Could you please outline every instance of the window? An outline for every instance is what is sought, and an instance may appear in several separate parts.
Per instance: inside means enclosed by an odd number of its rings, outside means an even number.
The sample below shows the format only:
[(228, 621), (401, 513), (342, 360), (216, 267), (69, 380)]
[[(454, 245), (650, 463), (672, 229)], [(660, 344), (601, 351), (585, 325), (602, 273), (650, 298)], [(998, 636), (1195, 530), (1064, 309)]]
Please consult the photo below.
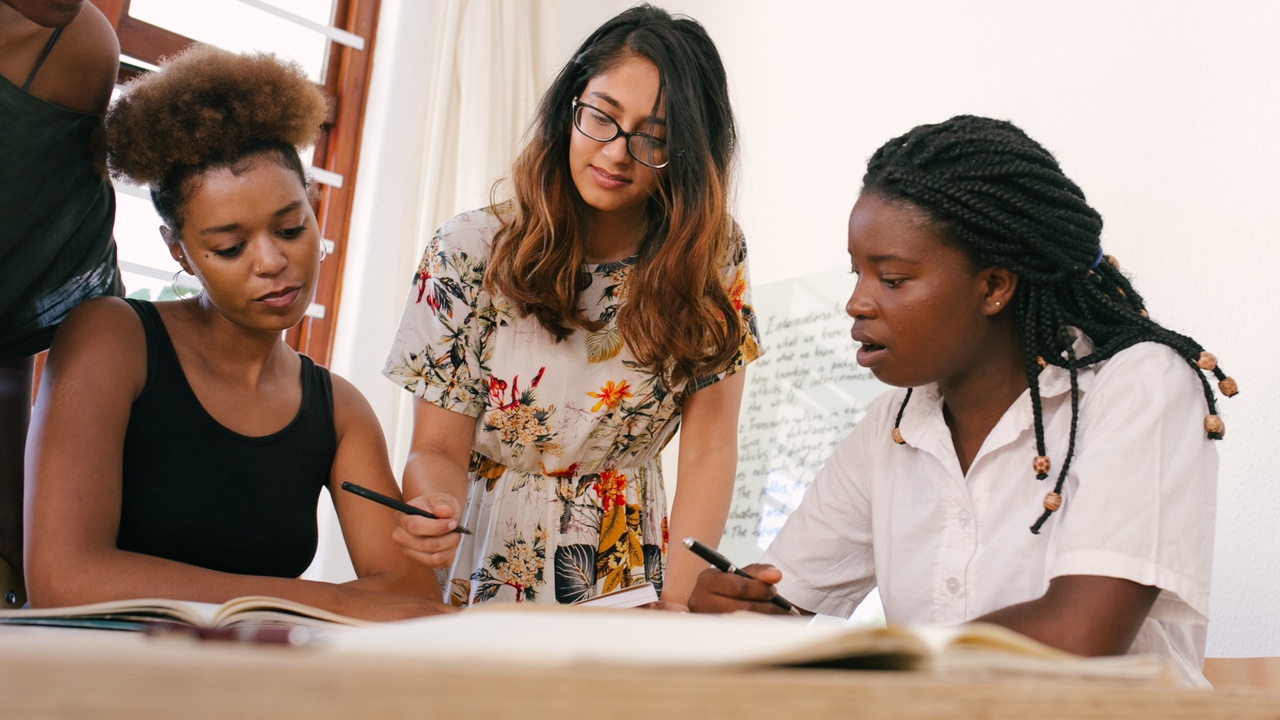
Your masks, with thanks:
[[(235, 51), (264, 50), (297, 61), (326, 94), (331, 107), (313, 152), (302, 156), (317, 187), (316, 214), (329, 257), (322, 265), (317, 295), (305, 319), (285, 335), (289, 344), (322, 364), (328, 364), (336, 314), (359, 152), (359, 142), (380, 0), (184, 0), (91, 0), (115, 26), (121, 45), (120, 83), (153, 69), (160, 58), (174, 54), (196, 40)], [(157, 231), (160, 221), (152, 209), (147, 189), (116, 182), (118, 206), (115, 234), (127, 292), (155, 300), (169, 287), (176, 267)]]

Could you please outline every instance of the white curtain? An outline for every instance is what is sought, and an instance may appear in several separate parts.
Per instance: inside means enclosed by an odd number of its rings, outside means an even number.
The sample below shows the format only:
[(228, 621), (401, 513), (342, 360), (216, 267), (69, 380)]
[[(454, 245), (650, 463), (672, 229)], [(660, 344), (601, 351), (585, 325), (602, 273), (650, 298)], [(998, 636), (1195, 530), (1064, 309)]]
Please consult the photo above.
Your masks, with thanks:
[[(407, 454), (411, 420), (411, 396), (380, 375), (413, 275), (426, 242), (437, 227), (454, 214), (487, 204), (491, 186), (506, 174), (534, 111), (539, 91), (535, 81), (535, 41), (540, 0), (382, 0), (373, 74), (365, 117), (358, 176), (330, 369), (351, 381), (370, 402), (387, 436), (393, 467), (398, 477)], [(341, 582), (354, 576), (332, 508), (323, 502), (320, 511), (321, 544), (315, 561), (304, 577)]]

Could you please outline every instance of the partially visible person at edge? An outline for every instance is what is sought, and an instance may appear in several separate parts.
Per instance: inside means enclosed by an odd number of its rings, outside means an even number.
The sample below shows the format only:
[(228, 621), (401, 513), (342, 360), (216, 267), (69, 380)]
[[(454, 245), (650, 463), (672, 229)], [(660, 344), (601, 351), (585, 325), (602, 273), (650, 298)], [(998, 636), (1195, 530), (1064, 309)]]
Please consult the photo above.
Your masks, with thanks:
[(123, 294), (112, 235), (116, 197), (106, 176), (100, 119), (109, 101), (118, 70), (119, 46), (109, 22), (95, 6), (76, 1), (54, 3), (43, 0), (0, 0), (0, 609), (22, 607), (26, 598), (22, 577), (23, 454), (31, 409), (35, 355), (47, 348), (58, 325), (75, 305), (86, 298)]
[(1216, 499), (1217, 455), (1212, 441), (1225, 433), (1207, 373), (1214, 376), (1223, 395), (1235, 395), (1236, 385), (1199, 344), (1149, 318), (1144, 301), (1101, 245), (1102, 219), (1048, 151), (1008, 122), (962, 115), (939, 124), (923, 125), (885, 144), (871, 158), (848, 224), (848, 251), (857, 283), (847, 304), (859, 363), (896, 389), (879, 397), (818, 476), (748, 579), (711, 570), (701, 574), (690, 605), (695, 611), (779, 611), (766, 600), (776, 592), (809, 611), (845, 617), (877, 586), (889, 623), (942, 624), (986, 620), (1079, 655), (1156, 654), (1168, 659), (1186, 683), (1202, 685)]
[[(398, 495), (380, 428), (369, 405), (353, 386), (285, 345), (282, 333), (301, 321), (313, 297), (324, 252), (297, 148), (312, 143), (325, 113), (325, 100), (299, 67), (264, 54), (237, 55), (208, 46), (195, 46), (165, 61), (159, 70), (129, 84), (106, 118), (112, 172), (150, 188), (168, 250), (180, 269), (197, 277), (203, 289), (195, 298), (155, 303), (107, 298), (85, 301), (70, 314), (56, 335), (44, 370), (28, 443), (27, 581), (32, 606), (62, 606), (125, 598), (158, 597), (218, 603), (247, 594), (290, 599), (355, 617), (389, 620), (453, 610), (432, 595), (435, 582), (392, 541), (393, 512), (337, 488), (347, 479), (392, 496)], [(316, 506), (322, 487), (330, 491), (358, 579), (342, 585), (298, 579), (313, 559), (317, 544)]]
[[(715, 46), (699, 23), (643, 4), (608, 20), (585, 40), (543, 95), (528, 142), (513, 165), (511, 200), (449, 219), (430, 241), (416, 274), (384, 373), (416, 395), (412, 446), (404, 474), (405, 496), (441, 519), (401, 516), (396, 538), (413, 557), (442, 572), (445, 597), (458, 606), (494, 601), (569, 603), (647, 581), (660, 588), (659, 608), (683, 609), (701, 563), (688, 552), (667, 554), (669, 536), (718, 538), (724, 528), (736, 467), (736, 427), (746, 365), (759, 355), (757, 331), (749, 299), (746, 245), (728, 210), (736, 137), (723, 65)], [(677, 495), (669, 518), (658, 454), (680, 425)], [(458, 522), (475, 531), (474, 537), (449, 532)]]

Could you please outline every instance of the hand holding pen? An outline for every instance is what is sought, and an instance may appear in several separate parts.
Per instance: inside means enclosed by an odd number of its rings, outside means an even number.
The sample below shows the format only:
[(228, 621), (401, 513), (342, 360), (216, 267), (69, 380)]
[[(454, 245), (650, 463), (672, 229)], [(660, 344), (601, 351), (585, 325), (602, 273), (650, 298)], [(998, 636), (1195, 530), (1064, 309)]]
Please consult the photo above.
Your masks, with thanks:
[(689, 601), (689, 608), (695, 612), (730, 612), (744, 609), (762, 613), (801, 615), (800, 610), (778, 594), (773, 584), (781, 579), (781, 573), (769, 565), (756, 565), (748, 566), (755, 573), (749, 573), (735, 565), (722, 555), (691, 537), (683, 541), (686, 548), (711, 564), (714, 569), (703, 572), (699, 577)]
[(431, 511), (385, 496), (349, 482), (345, 482), (340, 486), (344, 490), (399, 511), (401, 514), (396, 517), (397, 525), (392, 534), (392, 540), (398, 544), (407, 556), (429, 568), (442, 569), (451, 567), (463, 534), (471, 534), (471, 530), (457, 523), (461, 508), (457, 500), (443, 495), (429, 495), (414, 501), (432, 507)]
[[(354, 483), (343, 481), (341, 485), (341, 489), (406, 514), (433, 519), (439, 519), (437, 515), (399, 500), (368, 489)], [(473, 534), (467, 527), (456, 524), (452, 531), (464, 534)]]

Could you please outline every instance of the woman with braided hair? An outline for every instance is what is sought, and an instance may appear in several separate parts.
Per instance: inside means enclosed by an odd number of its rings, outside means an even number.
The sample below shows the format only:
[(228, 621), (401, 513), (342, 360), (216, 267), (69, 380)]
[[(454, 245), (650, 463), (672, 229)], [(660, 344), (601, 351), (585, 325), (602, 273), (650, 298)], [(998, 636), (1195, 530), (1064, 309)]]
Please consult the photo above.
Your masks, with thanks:
[[(86, 301), (70, 313), (53, 342), (43, 374), (28, 445), (27, 582), (32, 606), (55, 607), (116, 599), (159, 597), (218, 603), (242, 595), (271, 595), (366, 619), (399, 619), (452, 609), (426, 596), (435, 583), (391, 541), (393, 512), (336, 489), (348, 479), (390, 495), (397, 493), (382, 434), (370, 406), (353, 386), (285, 345), (281, 334), (301, 320), (314, 294), (323, 250), (297, 148), (312, 143), (325, 113), (325, 99), (299, 67), (265, 54), (238, 55), (207, 46), (194, 46), (128, 86), (106, 116), (112, 172), (149, 186), (165, 243), (176, 264), (201, 282), (197, 297), (157, 303), (109, 298)], [(358, 580), (335, 585), (299, 579), (317, 550), (316, 505), (323, 487), (331, 491)]]
[(775, 591), (810, 611), (847, 617), (872, 588), (878, 587), (888, 622), (945, 624), (979, 620), (1001, 624), (1051, 645), (1084, 655), (1155, 653), (1169, 658), (1187, 682), (1201, 684), (1213, 536), (1217, 459), (1211, 441), (1225, 432), (1206, 372), (1215, 375), (1224, 396), (1236, 393), (1235, 384), (1194, 340), (1165, 328), (1149, 316), (1141, 298), (1101, 246), (1102, 219), (1048, 151), (1008, 122), (961, 115), (939, 124), (920, 126), (882, 146), (871, 159), (849, 221), (848, 248), (857, 283), (847, 305), (860, 364), (897, 389), (875, 400), (864, 419), (837, 449), (752, 574), (754, 580), (709, 570), (701, 575), (689, 606), (698, 611), (776, 610), (767, 600)]

